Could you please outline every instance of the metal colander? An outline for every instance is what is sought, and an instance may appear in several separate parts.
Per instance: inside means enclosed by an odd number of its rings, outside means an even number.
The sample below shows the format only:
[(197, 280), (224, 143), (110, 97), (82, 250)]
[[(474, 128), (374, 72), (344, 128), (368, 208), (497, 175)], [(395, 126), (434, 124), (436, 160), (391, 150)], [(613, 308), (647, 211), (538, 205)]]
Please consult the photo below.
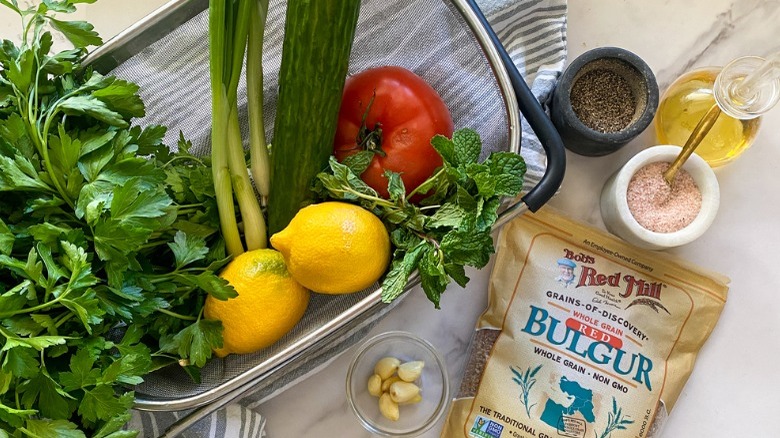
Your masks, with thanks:
[[(509, 74), (502, 61), (508, 58), (502, 47), (496, 46), (481, 14), (474, 12), (472, 0), (364, 0), (350, 62), (350, 74), (379, 65), (401, 65), (417, 73), (438, 91), (451, 110), (455, 127), (472, 127), (478, 131), (484, 142), (483, 157), (492, 151), (507, 150), (519, 153), (520, 131), (518, 103), (514, 89), (526, 86), (512, 65)], [(313, 295), (308, 310), (299, 324), (278, 343), (255, 354), (230, 356), (213, 360), (202, 370), (202, 383), (196, 384), (178, 367), (169, 367), (153, 374), (136, 388), (136, 408), (146, 410), (185, 410), (209, 404), (208, 411), (251, 389), (267, 395), (283, 387), (356, 341), (391, 307), (380, 303), (379, 284), (358, 294), (339, 296)], [(139, 84), (148, 115), (137, 122), (142, 125), (159, 124), (169, 126), (166, 143), (175, 146), (180, 130), (193, 144), (195, 153), (207, 154), (210, 146), (211, 106), (208, 54), (208, 0), (172, 0), (162, 8), (109, 42), (91, 55), (90, 62), (98, 69)], [(285, 1), (271, 0), (263, 52), (266, 132), (272, 140), (278, 73), (281, 60), (285, 11)], [(558, 175), (534, 188), (523, 200), (533, 210), (546, 201), (558, 187), (563, 170), (557, 165), (563, 148), (557, 143), (557, 159), (548, 158), (548, 174), (553, 166)], [(517, 92), (523, 112), (529, 104), (537, 116), (544, 113), (529, 92), (532, 102), (524, 100), (526, 88)], [(558, 138), (544, 116), (544, 135), (539, 135), (545, 145)], [(246, 95), (238, 99), (243, 130), (247, 130)], [(504, 219), (522, 209), (522, 202), (511, 207)], [(239, 86), (239, 97), (246, 93), (243, 80)], [(533, 116), (527, 116), (534, 127)]]

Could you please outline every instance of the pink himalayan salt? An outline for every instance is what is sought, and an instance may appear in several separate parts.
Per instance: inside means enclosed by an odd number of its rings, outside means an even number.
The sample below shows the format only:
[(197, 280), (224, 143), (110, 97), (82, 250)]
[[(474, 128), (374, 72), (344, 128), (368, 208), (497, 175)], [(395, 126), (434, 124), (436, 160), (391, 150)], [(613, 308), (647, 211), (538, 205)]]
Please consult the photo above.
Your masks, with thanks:
[(678, 231), (689, 225), (696, 217), (701, 209), (702, 196), (700, 191), (690, 174), (683, 169), (679, 169), (671, 188), (662, 176), (671, 164), (666, 162), (656, 162), (647, 165), (638, 170), (629, 183), (627, 191), (627, 198), (629, 209), (634, 217), (641, 226), (651, 231), (661, 233), (669, 233)]

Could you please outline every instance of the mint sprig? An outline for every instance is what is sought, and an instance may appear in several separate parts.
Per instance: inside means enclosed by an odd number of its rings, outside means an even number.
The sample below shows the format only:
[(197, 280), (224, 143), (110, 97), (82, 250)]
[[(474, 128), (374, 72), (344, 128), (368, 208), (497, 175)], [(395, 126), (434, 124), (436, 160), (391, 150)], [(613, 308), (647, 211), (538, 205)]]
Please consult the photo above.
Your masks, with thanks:
[[(521, 156), (508, 152), (494, 152), (483, 162), (478, 162), (482, 147), (479, 135), (473, 129), (460, 129), (454, 133), (452, 140), (442, 136), (435, 136), (430, 142), (442, 157), (444, 164), (427, 180), (407, 196), (400, 174), (387, 171), (389, 199), (383, 199), (370, 187), (361, 180), (359, 175), (366, 169), (372, 157), (370, 153), (357, 153), (340, 163), (331, 157), (328, 170), (319, 174), (313, 189), (322, 197), (357, 203), (380, 217), (389, 229), (394, 250), (391, 266), (382, 284), (382, 300), (388, 304), (402, 294), (412, 273), (418, 271), (423, 289), (430, 301), (439, 309), (441, 295), (452, 280), (464, 287), (469, 280), (465, 272), (465, 266), (480, 268), (485, 267), (494, 251), (491, 228), (497, 219), (502, 198), (517, 196), (521, 190), (526, 167)], [(416, 193), (429, 194), (418, 206), (407, 200)]]

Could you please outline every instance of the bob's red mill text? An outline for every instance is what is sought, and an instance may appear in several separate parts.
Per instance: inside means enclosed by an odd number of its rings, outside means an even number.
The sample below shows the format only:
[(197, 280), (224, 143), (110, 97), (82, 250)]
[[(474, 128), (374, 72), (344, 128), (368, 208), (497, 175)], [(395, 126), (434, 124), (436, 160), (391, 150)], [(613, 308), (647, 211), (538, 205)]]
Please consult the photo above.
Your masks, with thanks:
[(441, 436), (491, 438), (636, 438), (657, 437), (669, 410), (671, 411), (693, 368), (696, 355), (714, 327), (726, 301), (728, 279), (665, 255), (636, 249), (614, 237), (544, 210), (519, 217), (503, 228), (499, 238), (498, 253), (490, 281), (489, 304), (478, 323), (470, 348), (471, 352), (458, 396), (453, 403)]

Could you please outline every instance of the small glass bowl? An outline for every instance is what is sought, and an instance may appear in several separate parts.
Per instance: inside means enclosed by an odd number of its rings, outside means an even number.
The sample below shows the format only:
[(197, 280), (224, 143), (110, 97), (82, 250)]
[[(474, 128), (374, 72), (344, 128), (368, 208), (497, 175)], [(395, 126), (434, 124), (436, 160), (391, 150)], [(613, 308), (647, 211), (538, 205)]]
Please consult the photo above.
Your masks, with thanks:
[[(408, 332), (390, 331), (373, 337), (360, 346), (349, 367), (346, 380), (346, 390), (348, 403), (362, 425), (369, 431), (375, 434), (388, 437), (411, 437), (421, 435), (433, 426), (444, 412), (449, 402), (449, 380), (445, 364), (442, 358), (430, 343)], [(392, 421), (384, 417), (379, 410), (378, 398), (368, 394), (367, 383), (377, 361), (386, 356), (397, 357), (402, 363), (410, 361), (423, 361), (424, 365), (421, 377), (415, 382), (421, 389), (422, 401), (416, 404), (400, 405), (400, 420)]]

